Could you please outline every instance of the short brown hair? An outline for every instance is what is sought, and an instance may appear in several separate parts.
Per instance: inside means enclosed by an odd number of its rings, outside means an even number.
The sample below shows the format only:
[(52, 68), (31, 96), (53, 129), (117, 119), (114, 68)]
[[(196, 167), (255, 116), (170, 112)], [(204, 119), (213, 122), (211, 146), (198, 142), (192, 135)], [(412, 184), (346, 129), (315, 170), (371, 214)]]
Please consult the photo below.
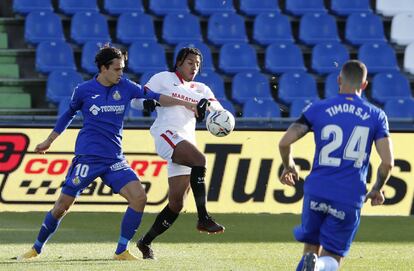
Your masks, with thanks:
[(100, 70), (101, 66), (105, 66), (108, 70), (109, 67), (112, 63), (114, 59), (124, 59), (124, 61), (127, 61), (127, 53), (126, 51), (122, 51), (119, 49), (115, 47), (113, 47), (108, 44), (104, 44), (100, 49), (96, 55), (95, 58), (95, 62), (99, 72), (100, 72)]
[(343, 66), (340, 75), (345, 84), (348, 84), (354, 87), (358, 87), (366, 80), (367, 74), (367, 69), (364, 63), (358, 60), (348, 60)]

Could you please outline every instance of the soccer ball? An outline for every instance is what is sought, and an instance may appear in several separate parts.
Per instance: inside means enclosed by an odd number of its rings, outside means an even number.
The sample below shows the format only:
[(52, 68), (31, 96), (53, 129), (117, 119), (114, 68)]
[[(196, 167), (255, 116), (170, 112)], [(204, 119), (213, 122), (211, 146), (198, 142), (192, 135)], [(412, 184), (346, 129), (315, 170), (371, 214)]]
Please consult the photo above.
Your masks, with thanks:
[(227, 135), (233, 130), (235, 125), (235, 121), (234, 117), (229, 111), (225, 110), (221, 110), (219, 111), (211, 111), (207, 117), (206, 123), (206, 127), (211, 134), (218, 137), (222, 137)]

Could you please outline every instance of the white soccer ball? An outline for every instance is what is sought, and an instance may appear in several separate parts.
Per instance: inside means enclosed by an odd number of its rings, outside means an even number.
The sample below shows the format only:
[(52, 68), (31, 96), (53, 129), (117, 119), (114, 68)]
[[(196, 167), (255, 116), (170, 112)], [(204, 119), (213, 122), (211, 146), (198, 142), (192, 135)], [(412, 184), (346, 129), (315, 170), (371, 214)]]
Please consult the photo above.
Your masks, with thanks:
[(206, 127), (210, 133), (214, 135), (214, 136), (221, 137), (228, 135), (231, 131), (233, 131), (235, 125), (235, 121), (234, 117), (229, 111), (225, 110), (221, 110), (219, 111), (211, 111), (207, 117), (206, 123)]

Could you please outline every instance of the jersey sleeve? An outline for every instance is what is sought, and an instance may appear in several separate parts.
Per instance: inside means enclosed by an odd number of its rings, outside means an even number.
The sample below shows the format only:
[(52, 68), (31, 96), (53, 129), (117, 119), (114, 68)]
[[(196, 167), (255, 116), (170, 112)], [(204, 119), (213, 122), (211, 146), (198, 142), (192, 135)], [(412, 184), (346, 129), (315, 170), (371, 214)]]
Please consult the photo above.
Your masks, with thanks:
[(310, 103), (303, 109), (302, 113), (298, 119), (295, 122), (302, 124), (307, 125), (309, 129), (312, 129), (313, 125), (313, 116), (316, 115), (311, 112), (313, 112), (315, 107), (314, 107), (312, 103)]
[(72, 94), (71, 101), (68, 108), (58, 119), (54, 128), (54, 131), (60, 134), (69, 126), (75, 116), (77, 112), (77, 111), (81, 109), (83, 103), (81, 95), (82, 91), (77, 86)]
[(128, 79), (126, 79), (126, 83), (128, 88), (131, 92), (132, 94), (132, 98), (130, 99), (136, 98), (149, 99), (153, 99), (159, 101), (160, 95), (160, 94), (154, 92), (146, 86), (142, 87), (142, 86)]
[(384, 111), (381, 110), (378, 116), (378, 119), (376, 128), (376, 132), (374, 136), (374, 139), (377, 140), (385, 137), (389, 137), (389, 126), (387, 117)]

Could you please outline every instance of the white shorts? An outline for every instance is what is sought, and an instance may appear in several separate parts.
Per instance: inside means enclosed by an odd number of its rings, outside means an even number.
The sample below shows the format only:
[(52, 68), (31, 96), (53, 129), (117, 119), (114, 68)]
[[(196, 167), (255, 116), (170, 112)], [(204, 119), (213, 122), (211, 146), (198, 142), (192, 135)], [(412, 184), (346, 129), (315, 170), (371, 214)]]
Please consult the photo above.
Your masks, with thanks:
[(168, 162), (167, 164), (168, 172), (168, 177), (171, 177), (183, 175), (191, 175), (191, 168), (186, 166), (180, 165), (176, 163), (172, 162), (172, 156), (175, 148), (178, 143), (184, 140), (187, 140), (194, 144), (191, 140), (181, 137), (176, 131), (167, 130), (163, 132), (151, 133), (154, 139), (156, 151), (159, 156)]

